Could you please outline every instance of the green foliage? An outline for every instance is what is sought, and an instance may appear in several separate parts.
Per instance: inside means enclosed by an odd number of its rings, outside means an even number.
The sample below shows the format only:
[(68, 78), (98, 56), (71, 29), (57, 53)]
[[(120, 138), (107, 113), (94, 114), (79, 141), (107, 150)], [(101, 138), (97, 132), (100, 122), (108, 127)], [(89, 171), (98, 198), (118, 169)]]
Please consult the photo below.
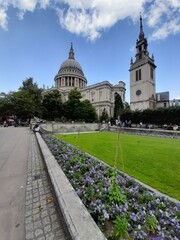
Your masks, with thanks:
[(101, 117), (100, 115), (100, 120), (99, 118), (100, 122), (101, 122), (105, 121), (106, 123), (109, 119), (109, 116), (105, 108), (104, 107)]
[(114, 109), (114, 119), (118, 119), (118, 116), (119, 118), (122, 112), (123, 112), (124, 106), (120, 95), (116, 92), (115, 94)]
[(146, 227), (148, 232), (150, 232), (154, 233), (157, 228), (158, 222), (155, 216), (147, 216), (146, 221)]
[(119, 240), (123, 239), (127, 239), (129, 235), (128, 232), (128, 222), (126, 218), (127, 217), (121, 216), (120, 215), (113, 221), (114, 225), (114, 235), (115, 239)]
[(61, 118), (63, 114), (63, 106), (61, 96), (58, 90), (54, 90), (45, 94), (42, 102), (43, 110), (43, 118), (54, 121), (56, 117), (57, 118)]
[(176, 215), (178, 220), (180, 220), (180, 211), (177, 211)]
[(64, 103), (64, 111), (65, 117), (67, 120), (80, 121), (92, 122), (96, 120), (97, 118), (96, 112), (94, 107), (92, 105), (89, 100), (80, 101), (81, 97), (82, 98), (81, 94), (77, 89), (76, 87), (69, 92), (68, 99), (68, 101)]
[(12, 101), (14, 105), (13, 108), (15, 114), (16, 112), (17, 117), (21, 119), (30, 119), (35, 114), (36, 110), (36, 105), (34, 103), (33, 98), (31, 98), (29, 97), (29, 93), (27, 91), (21, 90), (22, 91), (14, 92), (11, 97), (11, 101)]
[(112, 179), (111, 184), (109, 188), (109, 189), (108, 193), (110, 202), (112, 202), (112, 201), (118, 204), (123, 204), (127, 201), (126, 200), (125, 194), (124, 196), (121, 192), (121, 189), (117, 181), (115, 176), (114, 176), (110, 179)]
[(68, 100), (64, 103), (65, 115), (68, 120), (72, 120), (74, 121), (78, 119), (79, 117), (80, 100), (82, 98), (81, 93), (76, 89), (78, 88), (75, 88), (71, 90), (68, 95)]
[(81, 102), (80, 107), (80, 109), (79, 116), (77, 117), (81, 118), (82, 121), (89, 122), (93, 122), (97, 120), (97, 116), (95, 108), (93, 107), (89, 100), (85, 100)]
[(146, 192), (139, 195), (139, 197), (141, 202), (143, 203), (147, 203), (154, 200), (155, 198), (155, 196), (150, 194)]
[(80, 167), (81, 174), (85, 174), (87, 171), (87, 165), (82, 163)]
[(79, 101), (82, 97), (80, 92), (75, 88), (70, 91), (68, 97), (68, 101), (62, 103), (61, 95), (58, 90), (54, 90), (47, 92), (42, 93), (42, 89), (39, 89), (36, 83), (33, 83), (33, 78), (27, 78), (22, 84), (22, 85), (17, 92), (13, 92), (8, 94), (2, 93), (0, 95), (0, 109), (1, 117), (5, 116), (16, 115), (20, 119), (30, 119), (35, 116), (38, 117), (43, 118), (47, 120), (54, 121), (57, 119), (64, 120), (82, 121), (89, 122), (93, 122), (97, 120), (97, 116), (95, 108), (92, 105), (89, 100)]
[(132, 123), (140, 123), (140, 122), (159, 125), (167, 124), (171, 124), (169, 123), (180, 125), (180, 107), (170, 107), (168, 108), (159, 108), (154, 110), (150, 109), (146, 109), (143, 111), (136, 110), (134, 111), (130, 111), (129, 109), (125, 109), (122, 113), (121, 116), (121, 120), (124, 121), (130, 119), (131, 119)]
[(93, 186), (88, 186), (88, 188), (86, 188), (86, 196), (88, 200), (91, 200), (93, 197), (95, 192)]
[(41, 98), (42, 89), (39, 89), (36, 83), (33, 83), (33, 78), (28, 78), (24, 81), (23, 81), (22, 85), (17, 92), (12, 92), (6, 95), (7, 94), (1, 94), (0, 102), (0, 106), (1, 114), (6, 116), (13, 115), (11, 114), (16, 115), (18, 119), (29, 119), (29, 120), (34, 116), (41, 117), (42, 108), (41, 105), (42, 96)]
[(124, 105), (124, 110), (127, 110), (125, 111), (130, 110), (130, 106), (128, 102), (125, 102)]
[(13, 112), (14, 114), (13, 106), (13, 102), (12, 104), (11, 98), (12, 92), (8, 94), (2, 93), (0, 95), (0, 111), (1, 117), (5, 116), (4, 117), (12, 115)]
[(22, 85), (19, 89), (19, 93), (20, 92), (23, 94), (24, 91), (29, 98), (32, 103), (31, 114), (30, 118), (31, 117), (34, 116), (41, 117), (42, 115), (42, 104), (41, 106), (42, 98), (42, 90), (40, 87), (39, 89), (37, 84), (33, 82), (33, 78), (31, 77), (23, 81)]
[(82, 177), (81, 172), (77, 171), (73, 174), (73, 178), (79, 181), (83, 178)]

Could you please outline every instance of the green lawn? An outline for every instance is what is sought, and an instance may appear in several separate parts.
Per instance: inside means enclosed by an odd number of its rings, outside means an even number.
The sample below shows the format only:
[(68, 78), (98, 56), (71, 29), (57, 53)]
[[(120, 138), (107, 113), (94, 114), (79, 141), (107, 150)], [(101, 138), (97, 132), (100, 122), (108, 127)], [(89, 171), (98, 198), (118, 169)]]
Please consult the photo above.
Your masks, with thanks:
[[(180, 200), (180, 173), (179, 175), (180, 167), (180, 140), (175, 139), (161, 138), (142, 136), (134, 135), (120, 134), (119, 139), (117, 159), (117, 168), (123, 171), (123, 161), (124, 163), (124, 170), (127, 174), (136, 178), (145, 183), (170, 196)], [(56, 136), (63, 139), (69, 143), (76, 146), (80, 147), (84, 151), (98, 158), (107, 163), (111, 166), (114, 166), (114, 164), (116, 153), (116, 146), (118, 142), (118, 134), (115, 133), (99, 132), (98, 133), (78, 134), (63, 135), (57, 134)]]

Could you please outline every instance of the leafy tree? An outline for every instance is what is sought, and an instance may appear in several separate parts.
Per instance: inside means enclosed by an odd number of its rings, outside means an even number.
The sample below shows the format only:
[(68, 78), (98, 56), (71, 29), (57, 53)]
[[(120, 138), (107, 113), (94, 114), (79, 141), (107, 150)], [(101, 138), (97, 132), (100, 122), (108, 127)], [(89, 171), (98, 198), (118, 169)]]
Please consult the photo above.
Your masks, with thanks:
[(75, 88), (73, 89), (69, 92), (68, 99), (64, 104), (65, 117), (69, 120), (73, 120), (74, 121), (79, 119), (80, 117), (80, 106), (81, 104), (80, 99), (82, 98), (81, 93), (76, 89), (78, 88)]
[(93, 122), (97, 120), (97, 116), (95, 108), (93, 107), (89, 100), (85, 100), (81, 102), (80, 113), (81, 119), (85, 121), (86, 122)]
[(125, 102), (124, 105), (124, 110), (130, 110), (130, 106), (128, 102)]
[(63, 106), (61, 96), (58, 90), (54, 90), (45, 94), (42, 102), (43, 110), (43, 118), (47, 119), (48, 120), (55, 120), (55, 118), (61, 118), (63, 114)]
[(36, 83), (33, 83), (33, 78), (28, 78), (24, 81), (23, 81), (22, 85), (17, 92), (12, 92), (8, 94), (2, 93), (0, 95), (0, 104), (1, 116), (2, 114), (5, 116), (16, 115), (18, 118), (23, 119), (29, 119), (30, 123), (30, 119), (34, 116), (40, 117), (41, 115), (41, 109), (42, 111), (41, 102), (42, 98), (41, 95), (42, 89), (39, 89)]
[(13, 105), (11, 101), (11, 96), (12, 92), (11, 92), (7, 94), (3, 92), (1, 92), (0, 95), (0, 117), (4, 117), (12, 115), (13, 111)]
[(114, 109), (114, 119), (118, 119), (118, 116), (119, 118), (122, 112), (123, 112), (124, 106), (120, 95), (116, 92), (115, 94)]
[(109, 116), (105, 108), (104, 108), (101, 116), (100, 117), (100, 122), (106, 121), (105, 122), (109, 120)]
[(67, 120), (71, 120), (75, 121), (79, 120), (80, 121), (92, 122), (96, 120), (97, 119), (97, 115), (95, 109), (92, 105), (89, 100), (80, 101), (82, 97), (80, 92), (76, 87), (69, 92), (68, 99), (68, 101), (67, 101), (63, 104), (64, 108), (64, 115)]
[(33, 111), (31, 115), (38, 116), (36, 117), (41, 117), (42, 115), (42, 89), (37, 87), (39, 86), (35, 83), (33, 83), (33, 78), (31, 77), (23, 81), (22, 85), (19, 89), (20, 91), (25, 92), (29, 95), (30, 100), (31, 99), (33, 105), (32, 110), (33, 108)]
[(30, 123), (30, 119), (35, 115), (36, 111), (36, 104), (34, 102), (33, 98), (31, 98), (28, 92), (23, 90), (19, 90), (21, 91), (14, 92), (11, 96), (11, 101), (13, 104), (13, 112), (17, 117), (17, 118), (22, 120), (23, 119), (28, 119)]

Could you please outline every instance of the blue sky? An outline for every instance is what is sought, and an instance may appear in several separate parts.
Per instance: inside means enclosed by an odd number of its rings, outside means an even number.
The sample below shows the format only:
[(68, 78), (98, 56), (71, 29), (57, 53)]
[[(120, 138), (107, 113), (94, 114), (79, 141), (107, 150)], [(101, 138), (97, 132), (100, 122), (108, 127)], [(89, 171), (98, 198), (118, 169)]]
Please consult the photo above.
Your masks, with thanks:
[(58, 71), (61, 65), (68, 57), (71, 42), (73, 43), (75, 58), (80, 64), (88, 81), (88, 85), (90, 85), (106, 80), (113, 84), (117, 84), (121, 80), (126, 83), (126, 102), (130, 101), (129, 92), (129, 70), (131, 57), (135, 60), (135, 50), (136, 40), (139, 34), (139, 17), (141, 12), (143, 20), (143, 27), (145, 35), (148, 41), (148, 50), (150, 55), (154, 54), (156, 67), (156, 92), (170, 91), (170, 99), (180, 98), (180, 0), (138, 0), (134, 1), (126, 0), (38, 0), (0, 0), (0, 92), (4, 92), (17, 91), (22, 84), (22, 81), (31, 76), (39, 87), (51, 87), (54, 83), (54, 78)]

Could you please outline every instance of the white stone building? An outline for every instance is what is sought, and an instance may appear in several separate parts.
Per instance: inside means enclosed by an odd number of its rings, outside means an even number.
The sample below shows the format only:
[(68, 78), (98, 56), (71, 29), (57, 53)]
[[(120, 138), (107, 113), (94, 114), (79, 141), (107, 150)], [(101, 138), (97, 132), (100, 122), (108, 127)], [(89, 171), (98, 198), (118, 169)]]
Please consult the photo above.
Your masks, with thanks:
[(147, 48), (148, 44), (147, 40), (145, 37), (143, 30), (142, 22), (142, 18), (140, 15), (140, 30), (139, 37), (136, 42), (136, 50), (135, 61), (133, 61), (131, 57), (130, 70), (130, 106), (131, 110), (141, 110), (149, 108), (150, 109), (155, 109), (156, 107), (156, 91), (155, 86), (156, 88), (155, 75), (155, 70), (156, 66), (154, 62), (154, 56), (150, 57), (149, 58), (149, 53)]
[(83, 72), (81, 65), (75, 60), (74, 56), (74, 52), (72, 44), (69, 53), (69, 58), (62, 63), (58, 72), (54, 79), (55, 83), (55, 88), (58, 89), (61, 94), (63, 102), (68, 100), (68, 95), (69, 91), (75, 87), (80, 91), (82, 96), (82, 100), (86, 99), (90, 101), (95, 108), (98, 116), (101, 116), (102, 112), (105, 108), (109, 116), (109, 117), (113, 117), (114, 103), (115, 97), (115, 93), (118, 93), (121, 97), (123, 102), (125, 102), (125, 83), (121, 80), (117, 85), (113, 85), (108, 81), (104, 81), (93, 85), (87, 86), (87, 80)]

